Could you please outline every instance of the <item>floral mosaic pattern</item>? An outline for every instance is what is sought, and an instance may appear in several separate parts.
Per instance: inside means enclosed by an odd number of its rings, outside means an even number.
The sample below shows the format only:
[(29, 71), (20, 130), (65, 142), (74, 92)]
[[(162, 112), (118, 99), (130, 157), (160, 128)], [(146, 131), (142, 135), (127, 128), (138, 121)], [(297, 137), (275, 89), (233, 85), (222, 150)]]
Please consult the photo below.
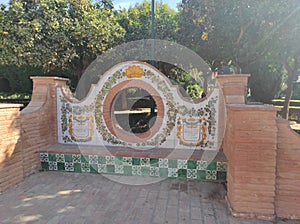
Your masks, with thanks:
[[(91, 142), (95, 144), (127, 146), (144, 147), (158, 146), (168, 147), (167, 142), (168, 138), (174, 133), (177, 143), (183, 146), (197, 146), (197, 149), (216, 149), (217, 133), (217, 126), (219, 97), (218, 92), (200, 104), (196, 105), (189, 103), (184, 104), (176, 98), (175, 91), (163, 77), (158, 73), (156, 73), (146, 66), (143, 67), (143, 74), (141, 79), (150, 83), (159, 93), (164, 102), (166, 108), (164, 121), (159, 132), (149, 139), (143, 142), (137, 143), (129, 143), (122, 140), (113, 135), (107, 127), (103, 115), (103, 103), (107, 95), (113, 86), (128, 79), (128, 74), (126, 77), (126, 70), (128, 66), (124, 66), (105, 79), (107, 80), (97, 85), (101, 88), (95, 91), (91, 97), (95, 97), (90, 101), (78, 103), (70, 100), (62, 92), (58, 90), (58, 112), (60, 119), (59, 123), (60, 135), (59, 133), (60, 143), (87, 143)], [(198, 122), (201, 133), (201, 139), (193, 142), (184, 140), (182, 131), (185, 124), (190, 117)], [(85, 135), (79, 136), (76, 131), (75, 123), (81, 125), (85, 125)], [(95, 136), (100, 136), (98, 140), (94, 139)], [(101, 142), (98, 142), (100, 138)]]
[[(94, 118), (90, 115), (93, 113), (94, 109), (94, 105), (84, 106), (73, 105), (69, 102), (61, 95), (59, 97), (61, 119), (61, 126), (62, 138), (63, 142), (67, 143), (78, 142), (87, 142), (91, 140), (94, 134)], [(88, 123), (88, 136), (87, 136), (83, 138), (78, 137), (74, 132), (74, 124), (75, 122), (81, 124)]]
[(71, 172), (87, 173), (110, 174), (114, 174), (128, 176), (138, 176), (162, 178), (174, 178), (184, 180), (197, 180), (222, 182), (226, 181), (226, 162), (214, 162), (190, 160), (172, 160), (164, 158), (138, 158), (130, 157), (108, 156), (89, 155), (69, 154), (40, 153), (40, 159), (43, 170), (48, 171), (53, 170)]
[[(166, 105), (168, 109), (167, 114), (166, 125), (161, 132), (154, 137), (147, 141), (141, 143), (137, 143), (136, 146), (154, 146), (158, 144), (162, 145), (161, 144), (166, 141), (167, 137), (169, 136), (175, 125), (176, 118), (175, 107), (173, 103), (174, 99), (171, 91), (165, 81), (161, 79), (158, 75), (156, 75), (149, 70), (145, 72), (144, 77), (150, 80), (157, 88), (163, 95), (167, 99), (167, 103)], [(109, 143), (116, 145), (121, 145), (126, 146), (124, 145), (132, 146), (132, 144), (128, 143), (116, 138), (114, 135), (112, 135), (106, 126), (103, 116), (103, 103), (106, 96), (109, 92), (112, 86), (126, 78), (126, 72), (122, 71), (117, 71), (112, 75), (108, 79), (99, 93), (96, 98), (95, 114), (96, 124), (97, 130), (102, 134), (103, 140)]]
[[(185, 145), (198, 146), (202, 149), (208, 146), (213, 147), (215, 142), (216, 130), (216, 109), (218, 105), (218, 97), (217, 96), (210, 98), (206, 106), (196, 110), (195, 108), (189, 109), (183, 105), (177, 105), (179, 115), (177, 119), (177, 136), (181, 144)], [(199, 133), (197, 137), (199, 138), (194, 141), (188, 141), (183, 138), (184, 132), (184, 126), (191, 127), (189, 128), (197, 129)]]

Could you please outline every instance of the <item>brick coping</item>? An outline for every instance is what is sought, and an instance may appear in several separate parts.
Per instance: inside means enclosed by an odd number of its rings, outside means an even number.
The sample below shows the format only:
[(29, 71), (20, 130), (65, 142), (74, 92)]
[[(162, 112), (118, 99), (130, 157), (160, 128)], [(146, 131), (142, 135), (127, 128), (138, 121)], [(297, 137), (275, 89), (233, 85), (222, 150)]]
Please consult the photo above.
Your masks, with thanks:
[(209, 160), (212, 162), (227, 162), (227, 159), (225, 155), (222, 151), (210, 151), (187, 149), (177, 149), (157, 148), (145, 150), (139, 150), (127, 147), (113, 146), (102, 146), (90, 145), (86, 146), (71, 144), (54, 144), (52, 145), (48, 145), (44, 147), (40, 148), (40, 153), (67, 154), (95, 155), (100, 156), (113, 156), (132, 157), (155, 158), (166, 158), (176, 160), (176, 159), (189, 160), (197, 160), (195, 161), (205, 160), (205, 161)]
[(20, 108), (24, 106), (23, 104), (19, 104), (9, 103), (0, 103), (0, 109), (15, 108)]

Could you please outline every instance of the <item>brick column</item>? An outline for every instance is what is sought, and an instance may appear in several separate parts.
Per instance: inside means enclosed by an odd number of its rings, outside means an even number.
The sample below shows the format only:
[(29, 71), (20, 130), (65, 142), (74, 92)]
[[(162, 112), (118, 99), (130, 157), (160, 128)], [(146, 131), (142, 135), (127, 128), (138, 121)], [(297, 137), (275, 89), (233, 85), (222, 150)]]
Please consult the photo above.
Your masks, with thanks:
[(233, 215), (237, 217), (256, 218), (270, 220), (275, 219), (275, 188), (276, 166), (277, 132), (276, 117), (277, 109), (272, 106), (246, 105), (228, 105), (228, 111), (227, 128), (223, 148), (228, 161), (227, 166), (227, 199)]
[(277, 111), (276, 107), (264, 105), (246, 105), (248, 75), (221, 75), (217, 78), (219, 86), (224, 96), (227, 112), (227, 118), (225, 135), (223, 143), (223, 149), (227, 159), (227, 199), (232, 215), (237, 217), (252, 218), (256, 218), (268, 220), (273, 220), (275, 217), (275, 190), (276, 168), (277, 132), (276, 115)]
[(278, 129), (278, 141), (277, 164), (277, 175), (276, 202), (276, 212), (277, 216), (283, 218), (296, 219), (300, 219), (300, 153), (300, 135), (296, 133), (290, 128), (289, 121), (282, 119), (277, 119)]
[(20, 117), (19, 119), (20, 111), (21, 104), (0, 104), (0, 122), (1, 126), (0, 133), (1, 137), (0, 140), (0, 192), (1, 192), (17, 184), (23, 180), (22, 153), (22, 149), (16, 146), (20, 143)]
[(248, 79), (250, 75), (248, 74), (236, 74), (232, 75), (221, 75), (217, 76), (217, 80), (219, 85), (219, 87), (223, 94), (225, 99), (226, 104), (245, 104), (246, 100), (247, 92), (247, 85)]
[(57, 119), (57, 96), (56, 89), (59, 87), (66, 87), (66, 82), (69, 80), (67, 79), (55, 77), (30, 77), (33, 81), (33, 90), (32, 97), (31, 101), (27, 107), (21, 111), (22, 144), (22, 147), (24, 151), (24, 172), (25, 176), (38, 171), (40, 169), (39, 152), (39, 148), (46, 145), (50, 144), (54, 144), (58, 142)]

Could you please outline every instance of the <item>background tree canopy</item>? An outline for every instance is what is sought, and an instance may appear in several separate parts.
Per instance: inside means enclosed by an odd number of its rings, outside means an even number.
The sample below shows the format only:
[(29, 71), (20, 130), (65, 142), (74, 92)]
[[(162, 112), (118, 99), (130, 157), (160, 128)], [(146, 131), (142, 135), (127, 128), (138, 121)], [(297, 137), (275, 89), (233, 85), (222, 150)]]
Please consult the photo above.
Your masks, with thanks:
[(5, 31), (5, 35), (2, 35), (0, 45), (1, 43), (0, 60), (1, 64), (12, 64), (19, 65), (28, 64), (38, 67), (43, 67), (45, 71), (55, 74), (59, 70), (68, 70), (76, 76), (80, 77), (84, 70), (95, 58), (98, 55), (110, 48), (121, 43), (124, 35), (124, 31), (118, 23), (114, 14), (110, 7), (106, 5), (94, 4), (90, 1), (76, 0), (57, 0), (53, 1), (43, 0), (33, 2), (33, 1), (16, 0), (11, 2), (9, 9), (1, 13), (5, 18), (2, 24), (1, 30)]
[[(230, 67), (227, 71), (238, 73), (251, 73), (249, 84), (252, 100), (268, 103), (273, 99), (286, 94), (286, 112), (288, 112), (288, 101), (291, 97), (293, 88), (293, 81), (300, 71), (300, 2), (296, 0), (277, 1), (271, 0), (221, 0), (182, 0), (178, 7), (178, 11), (171, 10), (166, 4), (156, 3), (156, 30), (158, 39), (164, 39), (177, 42), (195, 51), (211, 66), (212, 70), (224, 71), (223, 67)], [(113, 9), (113, 1), (69, 0), (41, 0), (37, 1), (27, 0), (15, 0), (10, 3), (10, 8), (1, 7), (0, 14), (0, 65), (28, 65), (41, 68), (46, 72), (56, 75), (58, 71), (67, 71), (79, 78), (85, 69), (96, 56), (121, 43), (137, 40), (151, 38), (151, 4), (145, 1), (128, 9), (117, 10)], [(195, 84), (190, 75), (178, 70), (174, 66), (158, 62), (157, 67), (164, 73), (181, 85), (195, 96), (199, 95), (196, 91), (202, 91)]]

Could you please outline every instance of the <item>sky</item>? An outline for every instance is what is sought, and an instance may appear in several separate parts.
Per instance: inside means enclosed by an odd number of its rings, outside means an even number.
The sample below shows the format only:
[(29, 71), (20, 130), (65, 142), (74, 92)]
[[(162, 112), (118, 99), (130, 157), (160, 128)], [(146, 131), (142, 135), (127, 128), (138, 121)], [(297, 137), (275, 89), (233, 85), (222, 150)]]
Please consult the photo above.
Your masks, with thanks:
[[(125, 8), (129, 8), (129, 6), (133, 6), (137, 3), (140, 3), (144, 1), (142, 0), (130, 0), (132, 1), (124, 0), (113, 0), (114, 5), (116, 9)], [(162, 0), (163, 4), (164, 3), (168, 3), (169, 7), (175, 10), (176, 10), (176, 5), (182, 0)], [(0, 0), (0, 4), (8, 4), (9, 0)], [(160, 2), (161, 0), (157, 0), (155, 1)]]

